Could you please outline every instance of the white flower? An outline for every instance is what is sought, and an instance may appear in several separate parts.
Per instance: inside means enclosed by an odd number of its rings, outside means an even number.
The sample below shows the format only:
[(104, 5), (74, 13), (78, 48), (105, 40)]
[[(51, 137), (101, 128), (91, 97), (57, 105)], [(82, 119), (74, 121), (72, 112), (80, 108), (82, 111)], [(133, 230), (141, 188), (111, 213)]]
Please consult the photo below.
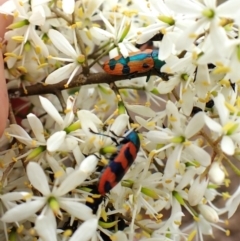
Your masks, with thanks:
[(196, 160), (203, 166), (208, 166), (211, 160), (210, 156), (207, 152), (197, 145), (197, 142), (191, 141), (192, 137), (201, 130), (204, 125), (203, 113), (198, 113), (185, 125), (186, 120), (178, 111), (177, 107), (170, 101), (168, 101), (166, 106), (166, 110), (168, 117), (168, 124), (169, 128), (162, 128), (158, 127), (159, 131), (149, 131), (146, 135), (147, 139), (155, 143), (160, 144), (165, 144), (163, 147), (155, 151), (156, 154), (168, 148), (174, 148), (168, 158), (165, 168), (164, 172), (167, 177), (173, 177), (177, 170), (178, 164), (180, 162), (182, 153), (188, 156), (188, 158)]
[(235, 108), (225, 101), (225, 97), (220, 93), (218, 93), (218, 96), (214, 98), (214, 103), (219, 116), (219, 121), (216, 121), (206, 115), (204, 117), (206, 125), (213, 131), (217, 133), (218, 137), (222, 137), (220, 145), (223, 152), (229, 155), (233, 155), (235, 150), (235, 145), (234, 143), (235, 141), (239, 143), (240, 139), (240, 120), (237, 114), (238, 113), (237, 109), (232, 111), (236, 111), (235, 112), (232, 116), (229, 108)]
[[(234, 165), (240, 149), (240, 104), (238, 79), (239, 60), (240, 0), (229, 0), (218, 6), (215, 0), (98, 0), (64, 0), (60, 1), (38, 0), (27, 1), (7, 0), (0, 8), (0, 13), (12, 16), (13, 21), (1, 42), (5, 65), (4, 74), (11, 89), (28, 86), (25, 90), (24, 104), (13, 110), (18, 124), (20, 116), (21, 125), (16, 124), (14, 118), (10, 115), (11, 124), (5, 131), (7, 141), (0, 142), (1, 210), (0, 240), (10, 240), (14, 237), (20, 240), (38, 239), (42, 241), (85, 241), (103, 239), (97, 230), (118, 241), (139, 240), (139, 227), (148, 235), (141, 240), (203, 240), (203, 235), (213, 235), (214, 228), (219, 228), (218, 223), (222, 223), (221, 215), (227, 213), (230, 218), (236, 211), (240, 202), (240, 187), (231, 195), (219, 192), (220, 185), (228, 185), (229, 179), (225, 177), (228, 163), (237, 174), (238, 170)], [(127, 79), (111, 83), (115, 77), (103, 79), (101, 66), (108, 54), (111, 58), (121, 54), (130, 68), (134, 65), (144, 68), (146, 64), (136, 57), (130, 63), (127, 58), (131, 52), (144, 51), (145, 47), (154, 49), (165, 62), (160, 71), (168, 74), (168, 81), (163, 82), (161, 78), (152, 75), (146, 84), (146, 77)], [(96, 190), (100, 179), (106, 181), (100, 172), (109, 172), (109, 160), (114, 162), (111, 181), (117, 184), (105, 200)], [(138, 132), (141, 143), (138, 153), (132, 153), (132, 143), (123, 138), (133, 129)], [(131, 213), (131, 218), (126, 229), (116, 232), (120, 227), (108, 227), (123, 219), (118, 214), (128, 217)], [(100, 84), (82, 83), (72, 83), (78, 74), (86, 75), (86, 80), (95, 76)], [(126, 173), (118, 164), (126, 164), (125, 159), (131, 154), (137, 157)], [(219, 197), (229, 199), (223, 208), (219, 208), (214, 204)], [(183, 210), (191, 215), (194, 221), (187, 226), (183, 218)], [(20, 103), (18, 99), (14, 99), (21, 91), (10, 89), (11, 101)], [(63, 79), (67, 79), (66, 89), (54, 94), (54, 86), (60, 91)], [(55, 85), (50, 86), (31, 86), (37, 82)], [(45, 96), (27, 96), (39, 91)], [(109, 224), (98, 223), (100, 215)], [(147, 63), (157, 62), (154, 58), (146, 58)], [(123, 68), (120, 60), (115, 68)], [(192, 107), (199, 107), (202, 111), (198, 113)], [(120, 174), (124, 174), (123, 180), (118, 182)], [(119, 155), (119, 150), (125, 150), (123, 156)], [(161, 215), (166, 212), (170, 214), (166, 217)], [(72, 235), (69, 229), (75, 230)]]
[(162, 71), (170, 73), (178, 73), (171, 77), (170, 77), (168, 81), (161, 81), (157, 88), (158, 88), (159, 93), (164, 94), (169, 93), (180, 83), (181, 83), (180, 87), (181, 91), (186, 88), (188, 88), (189, 83), (195, 70), (196, 66), (193, 65), (192, 61), (192, 57), (190, 54), (186, 54), (183, 58), (180, 59), (174, 55), (170, 57), (166, 60), (166, 64), (162, 67)]
[(178, 38), (179, 33), (181, 33), (181, 29), (183, 29), (185, 24), (185, 27), (188, 23), (189, 25), (189, 21), (183, 20), (182, 16), (177, 16), (175, 12), (174, 12), (166, 5), (165, 1), (161, 0), (156, 1), (150, 0), (149, 3), (149, 7), (143, 8), (140, 14), (148, 18), (154, 22), (145, 28), (141, 28), (137, 31), (141, 33), (137, 36), (137, 43), (140, 44), (146, 43), (148, 40), (160, 32), (163, 33), (163, 37), (159, 45), (159, 60), (166, 60), (175, 49), (175, 43)]
[(205, 33), (209, 29), (209, 36), (211, 39), (213, 45), (216, 52), (226, 52), (223, 50), (228, 42), (227, 34), (221, 25), (221, 18), (233, 18), (233, 19), (237, 17), (238, 11), (240, 4), (238, 0), (226, 1), (217, 7), (216, 0), (204, 0), (203, 3), (196, 0), (188, 1), (190, 0), (177, 1), (171, 0), (167, 0), (166, 3), (169, 8), (181, 15), (185, 14), (188, 18), (197, 19), (195, 23), (191, 24), (186, 30), (182, 32), (180, 36), (177, 40), (177, 49), (181, 50), (188, 49), (199, 34)]
[[(179, 105), (181, 105), (184, 114), (188, 116), (190, 115), (194, 104), (194, 99), (196, 90), (194, 84), (193, 85), (194, 79), (194, 73), (197, 67), (193, 63), (192, 55), (187, 53), (184, 57), (180, 59), (175, 56), (171, 56), (166, 60), (166, 64), (162, 67), (161, 71), (175, 74), (171, 78), (170, 76), (168, 81), (161, 81), (157, 88), (158, 92), (162, 94), (166, 94), (170, 93), (174, 90), (179, 92)], [(208, 90), (205, 85), (206, 92)]]
[(70, 58), (52, 57), (50, 58), (62, 61), (70, 62), (72, 62), (68, 64), (61, 67), (53, 72), (46, 78), (45, 83), (48, 84), (55, 84), (60, 82), (63, 80), (68, 78), (66, 85), (68, 85), (76, 74), (79, 72), (81, 72), (82, 68), (81, 64), (85, 61), (85, 57), (81, 54), (79, 49), (77, 45), (76, 38), (74, 30), (73, 33), (74, 49), (73, 47), (65, 37), (65, 36), (58, 31), (53, 29), (49, 29), (48, 35), (52, 42), (55, 47), (61, 52)]
[[(46, 46), (42, 40), (39, 36), (34, 26), (39, 26), (44, 25), (46, 16), (43, 5), (49, 1), (43, 0), (39, 0), (41, 1), (35, 0), (31, 1), (31, 5), (27, 4), (21, 4), (16, 0), (6, 1), (0, 8), (0, 13), (8, 14), (17, 16), (14, 21), (9, 27), (9, 28), (13, 29), (13, 35), (18, 36), (23, 36), (23, 40), (20, 46), (13, 49), (10, 48), (15, 45), (9, 43), (9, 52), (15, 52), (15, 56), (20, 56), (23, 52), (23, 48), (27, 41), (33, 41), (35, 46), (40, 46), (43, 56), (48, 56), (48, 50)], [(7, 62), (8, 68), (12, 68), (16, 62), (18, 58), (9, 58)], [(22, 25), (18, 26), (19, 22), (22, 22)], [(31, 11), (27, 11), (30, 7)], [(9, 41), (13, 41), (10, 38)]]
[[(78, 136), (78, 129), (74, 128), (75, 131), (71, 131), (67, 129), (72, 123), (74, 119), (74, 115), (73, 110), (75, 102), (75, 100), (73, 97), (69, 96), (67, 102), (66, 114), (64, 118), (62, 118), (58, 111), (55, 107), (48, 99), (41, 96), (39, 96), (40, 101), (45, 111), (55, 120), (59, 127), (57, 130), (60, 130), (55, 132), (47, 139), (47, 150), (50, 152), (54, 152), (60, 150), (65, 151), (63, 150), (69, 151), (74, 149), (77, 145), (79, 141), (83, 141), (81, 140), (74, 136)], [(80, 127), (80, 124), (76, 125)]]
[(72, 123), (74, 119), (74, 115), (73, 111), (75, 99), (69, 96), (67, 100), (66, 114), (63, 119), (61, 115), (60, 115), (58, 111), (52, 103), (46, 98), (40, 96), (39, 98), (43, 108), (56, 122), (59, 125), (55, 126), (58, 131), (52, 132), (54, 133), (47, 138), (44, 135), (45, 131), (41, 122), (34, 114), (30, 114), (27, 116), (28, 122), (35, 137), (34, 140), (21, 126), (14, 124), (10, 126), (10, 131), (11, 129), (10, 135), (18, 139), (19, 141), (32, 148), (36, 148), (42, 146), (46, 146), (49, 152), (54, 152), (60, 150), (65, 151), (63, 150), (69, 151), (74, 149), (78, 143), (83, 141), (78, 138), (79, 133), (77, 127), (81, 125), (79, 123), (75, 123), (76, 125), (75, 129), (71, 130), (67, 129)]
[[(50, 189), (47, 178), (45, 174), (39, 164), (32, 162), (30, 162), (27, 167), (27, 174), (30, 181), (34, 188), (36, 188), (42, 195), (42, 197), (32, 197), (28, 194), (32, 200), (28, 200), (27, 202), (16, 205), (5, 213), (2, 218), (2, 221), (7, 222), (17, 222), (21, 220), (27, 219), (34, 215), (35, 213), (43, 208), (42, 213), (44, 215), (46, 211), (50, 208), (54, 214), (61, 217), (62, 215), (60, 208), (64, 210), (74, 217), (78, 218), (82, 220), (87, 220), (93, 218), (92, 210), (88, 207), (81, 203), (76, 199), (63, 197), (64, 195), (71, 191), (79, 185), (88, 177), (90, 173), (83, 172), (82, 169), (76, 170), (68, 175), (61, 183), (59, 187), (54, 186), (51, 192)], [(1, 199), (7, 204), (11, 201), (12, 202), (14, 200), (9, 200), (9, 194), (15, 194), (13, 193), (2, 195)], [(21, 199), (23, 197), (16, 194), (19, 194), (17, 192), (15, 195), (15, 200)], [(25, 194), (26, 198), (28, 196)]]

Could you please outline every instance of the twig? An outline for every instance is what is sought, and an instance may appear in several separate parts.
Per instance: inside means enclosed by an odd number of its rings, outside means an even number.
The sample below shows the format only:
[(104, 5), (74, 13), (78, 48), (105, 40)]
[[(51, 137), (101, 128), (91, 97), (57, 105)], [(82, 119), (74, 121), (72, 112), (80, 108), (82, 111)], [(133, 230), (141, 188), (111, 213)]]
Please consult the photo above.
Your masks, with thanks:
[[(8, 91), (10, 98), (14, 98), (28, 96), (36, 95), (49, 94), (55, 94), (56, 90), (61, 91), (65, 89), (72, 89), (70, 88), (79, 87), (84, 85), (97, 84), (106, 83), (110, 84), (116, 81), (129, 79), (129, 77), (125, 75), (117, 76), (110, 75), (105, 73), (92, 73), (94, 74), (90, 74), (87, 76), (82, 75), (84, 74), (79, 74), (81, 75), (75, 77), (68, 86), (67, 88), (66, 87), (67, 80), (65, 80), (59, 83), (50, 85), (44, 85), (41, 83), (36, 84), (31, 86), (27, 86), (25, 91), (21, 88), (17, 88), (11, 89)], [(133, 77), (140, 77), (147, 76), (149, 75), (148, 71), (147, 73), (138, 73)], [(152, 70), (150, 75), (157, 75), (161, 77), (162, 76), (161, 74), (154, 70)], [(166, 75), (167, 74), (163, 73), (163, 78), (166, 80)]]
[(57, 17), (59, 17), (63, 19), (70, 25), (72, 22), (70, 18), (66, 16), (63, 12), (59, 11), (56, 7), (52, 7), (51, 10), (51, 11), (55, 13)]
[(63, 110), (63, 112), (66, 108), (66, 104), (61, 91), (57, 90), (55, 90), (55, 94), (57, 97), (60, 103)]

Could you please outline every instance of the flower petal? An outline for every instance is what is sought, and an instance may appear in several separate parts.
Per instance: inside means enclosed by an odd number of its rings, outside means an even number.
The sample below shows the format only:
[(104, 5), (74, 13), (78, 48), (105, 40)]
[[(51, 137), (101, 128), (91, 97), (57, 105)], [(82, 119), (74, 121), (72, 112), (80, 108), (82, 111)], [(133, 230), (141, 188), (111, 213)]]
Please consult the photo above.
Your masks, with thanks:
[(183, 0), (179, 1), (172, 0), (168, 0), (167, 2), (166, 0), (166, 5), (172, 10), (177, 13), (184, 14), (185, 14), (189, 17), (193, 17), (200, 16), (201, 13), (204, 8), (204, 5), (196, 1)]
[(129, 116), (126, 114), (122, 114), (120, 115), (116, 118), (114, 122), (110, 128), (110, 130), (114, 132), (117, 136), (118, 135), (122, 134), (124, 129), (125, 129), (127, 125), (129, 120)]
[(154, 111), (148, 107), (147, 106), (137, 105), (126, 105), (127, 109), (139, 115), (150, 118), (153, 117), (157, 116), (156, 115), (155, 111)]
[(211, 161), (211, 157), (208, 152), (207, 152), (203, 149), (201, 148), (203, 147), (200, 147), (194, 144), (192, 144), (188, 146), (185, 149), (185, 150), (190, 156), (201, 164), (201, 165), (206, 167), (210, 165)]
[(52, 212), (52, 211), (49, 210), (47, 214), (38, 216), (35, 223), (35, 228), (38, 234), (41, 238), (43, 240), (49, 240), (49, 237), (51, 237), (51, 241), (57, 241), (56, 222), (56, 220)]
[(62, 67), (61, 67), (50, 74), (48, 75), (45, 81), (46, 84), (55, 84), (60, 82), (65, 79), (68, 79), (71, 74), (74, 70), (76, 66), (76, 63), (72, 63), (65, 65)]
[[(53, 173), (62, 173), (64, 174), (65, 172), (63, 168), (55, 158), (47, 153), (46, 156), (46, 158), (51, 169), (52, 169)], [(63, 178), (64, 180), (64, 175), (61, 175), (61, 176), (57, 178), (61, 181)]]
[(81, 110), (77, 112), (78, 117), (81, 123), (82, 129), (85, 131), (83, 132), (89, 133), (89, 128), (96, 132), (98, 132), (98, 128), (101, 125), (103, 125), (102, 121), (94, 114), (87, 110)]
[(65, 54), (67, 55), (65, 56), (70, 56), (74, 59), (76, 59), (78, 57), (76, 52), (72, 46), (69, 42), (65, 37), (65, 36), (58, 31), (53, 29), (50, 29), (48, 33), (48, 35), (52, 42), (55, 47), (60, 51)]
[(60, 207), (66, 211), (73, 216), (81, 220), (87, 220), (92, 218), (95, 216), (92, 213), (92, 209), (87, 206), (84, 204), (74, 201), (67, 201), (59, 200)]
[(239, 1), (237, 0), (234, 0), (230, 1), (226, 1), (221, 4), (217, 7), (217, 14), (220, 15), (221, 15), (221, 17), (229, 18), (233, 19), (232, 18), (236, 17), (236, 15), (239, 15), (239, 11), (236, 11), (236, 9), (239, 9)]
[(58, 111), (54, 106), (47, 98), (40, 96), (39, 97), (40, 101), (43, 108), (60, 126), (63, 124), (63, 120), (61, 116)]
[(91, 238), (95, 233), (97, 229), (98, 225), (98, 220), (97, 218), (93, 218), (86, 221), (77, 229), (73, 235), (69, 240), (70, 241), (79, 241), (79, 240), (83, 241), (87, 241), (91, 239)]
[(27, 166), (27, 173), (29, 180), (34, 187), (35, 188), (41, 192), (44, 196), (46, 196), (50, 194), (50, 191), (47, 179), (45, 174), (43, 171), (43, 170), (39, 164), (34, 162), (29, 162), (29, 163)]
[(203, 179), (203, 181), (199, 175), (194, 181), (189, 190), (188, 195), (188, 200), (190, 205), (193, 206), (198, 205), (201, 201), (203, 197), (207, 187), (208, 183), (208, 179)]
[(44, 131), (42, 123), (39, 119), (40, 118), (38, 118), (33, 114), (31, 113), (27, 115), (27, 117), (29, 124), (30, 125), (33, 132), (37, 140), (41, 142), (45, 143)]
[(206, 115), (204, 115), (205, 124), (209, 127), (208, 128), (215, 132), (217, 132), (221, 134), (222, 132), (222, 126), (220, 124), (213, 120), (209, 117)]
[(11, 124), (10, 126), (10, 130), (11, 130), (10, 134), (13, 134), (15, 138), (24, 144), (28, 146), (31, 146), (32, 144), (33, 139), (32, 141), (32, 139), (24, 129), (20, 126), (16, 124)]
[(44, 199), (40, 199), (38, 200), (37, 200), (21, 204), (20, 204), (9, 210), (2, 216), (1, 220), (4, 222), (18, 222), (22, 220), (26, 219), (33, 215), (39, 210), (42, 208), (45, 203), (45, 201)]
[(73, 0), (63, 0), (62, 3), (62, 8), (64, 12), (64, 13), (68, 14), (72, 14), (74, 10), (75, 5), (75, 1)]
[(202, 112), (198, 112), (200, 113), (195, 114), (188, 124), (186, 128), (185, 133), (186, 138), (189, 138), (193, 136), (197, 133), (203, 128), (204, 124), (204, 113)]
[(18, 201), (22, 199), (26, 199), (27, 195), (28, 196), (30, 197), (30, 193), (26, 192), (10, 192), (8, 193), (7, 193), (1, 196), (1, 200), (4, 202)]
[(226, 208), (228, 211), (228, 218), (232, 217), (232, 216), (236, 211), (239, 206), (240, 202), (240, 186), (238, 186), (237, 190), (235, 190), (234, 194), (230, 197), (226, 203)]
[(218, 112), (220, 120), (222, 125), (226, 124), (227, 120), (228, 122), (229, 115), (229, 111), (225, 105), (225, 98), (223, 94), (219, 93), (218, 92), (218, 96), (214, 98), (214, 103)]
[(60, 196), (64, 195), (69, 192), (76, 188), (79, 185), (88, 177), (88, 175), (79, 170), (76, 170), (71, 173), (68, 174), (68, 175), (63, 181), (54, 193), (56, 195)]
[(172, 178), (175, 174), (177, 172), (177, 168), (178, 164), (180, 161), (180, 157), (182, 150), (183, 146), (181, 145), (177, 145), (168, 158), (164, 171), (164, 176), (167, 178)]
[(59, 150), (60, 145), (61, 146), (65, 139), (66, 135), (67, 135), (65, 131), (58, 131), (60, 132), (55, 132), (47, 141), (47, 149), (49, 152), (53, 152)]

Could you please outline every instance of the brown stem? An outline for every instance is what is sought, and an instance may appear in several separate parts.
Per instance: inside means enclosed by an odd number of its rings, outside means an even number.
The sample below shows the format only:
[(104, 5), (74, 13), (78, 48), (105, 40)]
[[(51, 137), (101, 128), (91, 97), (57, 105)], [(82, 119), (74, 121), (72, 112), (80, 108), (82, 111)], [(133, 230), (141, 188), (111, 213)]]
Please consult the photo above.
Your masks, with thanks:
[[(79, 87), (84, 85), (97, 84), (106, 83), (110, 84), (116, 81), (129, 79), (130, 82), (129, 76), (125, 75), (115, 76), (104, 73), (94, 73), (92, 74), (87, 75), (89, 76), (85, 76), (82, 74), (78, 75), (80, 76), (75, 76), (69, 85), (66, 87), (67, 80), (65, 80), (59, 83), (50, 85), (44, 85), (40, 83), (30, 86), (25, 87), (27, 91), (25, 91), (21, 88), (17, 88), (11, 89), (9, 90), (9, 94), (10, 98), (15, 98), (19, 97), (36, 95), (49, 94), (55, 94), (57, 89), (59, 91), (66, 89), (70, 89), (75, 87)], [(133, 77), (140, 77), (147, 76), (149, 75), (148, 71), (147, 73), (138, 73)], [(152, 69), (151, 74), (152, 75), (159, 75), (159, 73), (153, 70)], [(163, 73), (165, 78), (166, 77), (165, 73)]]
[(130, 114), (129, 113), (129, 112), (125, 106), (125, 104), (121, 96), (121, 94), (118, 89), (118, 88), (115, 83), (115, 82), (110, 85), (110, 86), (117, 96), (118, 95), (120, 97), (120, 101), (123, 103), (125, 110), (129, 117), (129, 121), (130, 123), (134, 123), (134, 122)]
[(200, 133), (204, 138), (206, 141), (211, 147), (213, 151), (213, 152), (211, 156), (211, 160), (213, 161), (215, 157), (219, 154), (218, 143), (214, 143), (210, 137), (209, 139), (209, 135), (207, 135), (204, 131), (200, 131)]
[(63, 12), (59, 11), (56, 7), (52, 7), (51, 10), (51, 11), (55, 13), (57, 17), (59, 17), (63, 19), (70, 25), (72, 21), (71, 22), (71, 18), (67, 17)]
[(66, 104), (61, 91), (57, 90), (56, 89), (55, 94), (57, 97), (60, 103), (63, 110), (63, 112), (66, 108)]
[[(89, 74), (88, 59), (84, 43), (81, 36), (79, 31), (76, 26), (75, 31), (77, 42), (81, 51), (81, 53), (85, 56), (85, 60), (83, 66), (82, 65), (83, 69), (83, 73), (85, 74)], [(75, 15), (73, 12), (72, 17), (72, 24), (76, 23), (75, 22)]]

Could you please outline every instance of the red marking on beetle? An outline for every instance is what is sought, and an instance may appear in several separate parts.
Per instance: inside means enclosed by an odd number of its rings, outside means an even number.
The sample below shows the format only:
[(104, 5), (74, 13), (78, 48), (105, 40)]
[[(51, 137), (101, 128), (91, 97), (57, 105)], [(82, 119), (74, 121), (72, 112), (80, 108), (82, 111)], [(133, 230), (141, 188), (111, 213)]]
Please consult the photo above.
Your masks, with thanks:
[(133, 62), (133, 61), (128, 63), (128, 67), (130, 68), (132, 74), (133, 73), (143, 73), (148, 71), (153, 68), (154, 64), (154, 62), (152, 58), (147, 58), (142, 61), (136, 62), (137, 61)]
[(107, 167), (102, 174), (99, 181), (98, 186), (98, 190), (99, 194), (103, 195), (107, 194), (106, 193), (105, 185), (108, 181), (111, 186), (112, 189), (117, 183), (115, 182), (116, 178), (116, 176), (114, 172), (112, 172), (110, 167)]
[(114, 160), (115, 163), (121, 163), (123, 168), (125, 171), (126, 173), (129, 168), (130, 167), (129, 162), (125, 155), (125, 150), (128, 149), (129, 149), (130, 152), (133, 157), (133, 159), (135, 159), (137, 155), (137, 150), (135, 146), (130, 141), (129, 143), (125, 144), (120, 150), (119, 154), (117, 156)]

